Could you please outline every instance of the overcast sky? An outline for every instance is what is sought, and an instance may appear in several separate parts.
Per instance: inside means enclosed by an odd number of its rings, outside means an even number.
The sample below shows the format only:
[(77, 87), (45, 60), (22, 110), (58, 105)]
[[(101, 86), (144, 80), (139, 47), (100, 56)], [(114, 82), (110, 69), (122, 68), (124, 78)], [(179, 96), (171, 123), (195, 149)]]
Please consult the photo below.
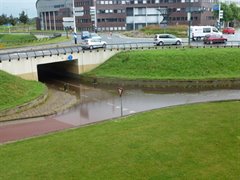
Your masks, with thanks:
[(0, 0), (0, 15), (5, 14), (8, 16), (13, 15), (15, 17), (19, 17), (19, 14), (23, 11), (25, 11), (30, 19), (37, 16), (37, 12), (36, 9), (35, 4), (37, 0)]

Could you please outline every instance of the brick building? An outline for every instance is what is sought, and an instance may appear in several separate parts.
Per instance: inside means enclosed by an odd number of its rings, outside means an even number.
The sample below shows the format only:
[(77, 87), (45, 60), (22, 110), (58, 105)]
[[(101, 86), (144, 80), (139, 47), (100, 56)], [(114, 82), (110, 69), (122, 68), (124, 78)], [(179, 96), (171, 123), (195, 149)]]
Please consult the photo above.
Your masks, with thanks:
[[(158, 25), (163, 26), (181, 24), (188, 24), (187, 12), (191, 11), (191, 23), (194, 25), (214, 25), (217, 20), (213, 17), (212, 10), (213, 5), (217, 3), (218, 0), (37, 0), (36, 5), (37, 11), (38, 13), (37, 28), (43, 30), (63, 30), (63, 17), (73, 17), (73, 1), (75, 8), (82, 7), (83, 9), (83, 15), (75, 17), (77, 31), (87, 30), (90, 31), (96, 28), (100, 31), (116, 31), (140, 29), (145, 26), (152, 25)], [(91, 7), (95, 7), (95, 13), (91, 12)]]

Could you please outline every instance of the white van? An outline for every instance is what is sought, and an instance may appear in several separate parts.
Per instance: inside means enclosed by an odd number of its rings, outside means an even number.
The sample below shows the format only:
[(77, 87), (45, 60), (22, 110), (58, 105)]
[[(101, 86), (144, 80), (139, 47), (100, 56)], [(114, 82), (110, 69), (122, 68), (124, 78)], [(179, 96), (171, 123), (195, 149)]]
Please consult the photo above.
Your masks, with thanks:
[(202, 39), (204, 37), (209, 34), (220, 35), (222, 35), (222, 31), (221, 33), (216, 27), (212, 26), (191, 26), (190, 29), (190, 39), (194, 40), (193, 41)]

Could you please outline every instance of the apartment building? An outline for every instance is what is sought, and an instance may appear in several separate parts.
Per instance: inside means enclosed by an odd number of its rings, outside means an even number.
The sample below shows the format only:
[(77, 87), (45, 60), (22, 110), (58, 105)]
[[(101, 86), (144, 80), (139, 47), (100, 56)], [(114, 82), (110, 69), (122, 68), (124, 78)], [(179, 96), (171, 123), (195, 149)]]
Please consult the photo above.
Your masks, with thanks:
[[(44, 30), (63, 30), (63, 17), (73, 17), (73, 1), (75, 8), (81, 7), (83, 10), (83, 15), (75, 17), (77, 31), (87, 30), (90, 31), (96, 29), (99, 31), (111, 31), (134, 30), (139, 29), (145, 26), (152, 25), (166, 26), (180, 24), (188, 24), (188, 17), (187, 12), (191, 12), (191, 25), (213, 25), (217, 22), (212, 13), (212, 8), (214, 4), (218, 3), (218, 0), (37, 0), (36, 5), (38, 16), (37, 28)], [(91, 12), (93, 8), (95, 12)]]

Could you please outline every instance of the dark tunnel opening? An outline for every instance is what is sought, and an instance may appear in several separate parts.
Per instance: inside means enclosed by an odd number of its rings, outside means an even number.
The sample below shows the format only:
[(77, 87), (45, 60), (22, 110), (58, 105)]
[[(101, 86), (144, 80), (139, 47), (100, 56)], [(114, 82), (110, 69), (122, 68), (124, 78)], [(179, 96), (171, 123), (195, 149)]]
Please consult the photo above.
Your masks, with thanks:
[(68, 61), (66, 62), (61, 62), (45, 64), (40, 64), (37, 66), (38, 78), (39, 81), (44, 83), (48, 83), (54, 80), (57, 80), (62, 81), (68, 79), (73, 78), (74, 74), (73, 69), (73, 62)]

